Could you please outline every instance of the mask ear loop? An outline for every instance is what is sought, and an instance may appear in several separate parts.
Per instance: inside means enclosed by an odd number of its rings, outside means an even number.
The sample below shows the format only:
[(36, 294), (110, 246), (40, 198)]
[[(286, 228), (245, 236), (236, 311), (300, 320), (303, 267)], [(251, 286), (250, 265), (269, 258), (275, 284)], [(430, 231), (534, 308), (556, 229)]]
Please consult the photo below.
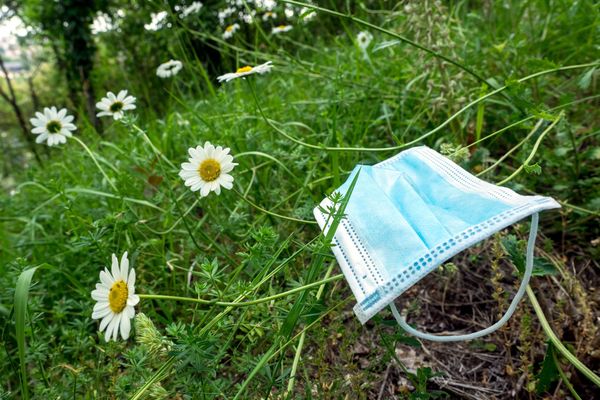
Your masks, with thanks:
[(517, 292), (507, 310), (500, 320), (491, 326), (482, 330), (468, 334), (444, 336), (431, 334), (414, 329), (407, 323), (405, 318), (401, 316), (396, 307), (394, 302), (390, 303), (390, 307), (395, 318), (400, 326), (406, 331), (414, 336), (427, 340), (439, 342), (444, 342), (463, 341), (475, 339), (491, 333), (502, 327), (513, 314), (518, 304), (523, 297), (532, 274), (533, 266), (535, 242), (537, 234), (538, 224), (538, 213), (534, 213), (532, 217), (526, 255), (526, 267), (523, 279)]

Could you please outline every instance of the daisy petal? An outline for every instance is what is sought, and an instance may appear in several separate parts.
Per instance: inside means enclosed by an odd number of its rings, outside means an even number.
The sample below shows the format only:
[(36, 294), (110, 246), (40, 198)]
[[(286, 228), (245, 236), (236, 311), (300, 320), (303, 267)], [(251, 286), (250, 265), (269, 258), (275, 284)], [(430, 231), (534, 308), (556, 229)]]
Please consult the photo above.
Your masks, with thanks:
[(100, 301), (105, 301), (109, 298), (108, 297), (109, 290), (105, 289), (96, 289), (92, 291), (91, 296), (93, 300)]
[(42, 143), (47, 140), (48, 136), (48, 134), (46, 133), (41, 133), (36, 139), (36, 143)]
[(94, 310), (92, 315), (92, 319), (99, 319), (103, 318), (107, 316), (112, 312), (110, 308), (107, 306), (108, 307), (97, 310)]
[(130, 295), (127, 301), (127, 305), (130, 306), (134, 306), (138, 304), (140, 300), (139, 296), (134, 294)]
[(135, 269), (132, 268), (129, 273), (127, 284), (129, 292), (133, 293), (134, 291), (136, 276), (136, 274)]
[(129, 252), (125, 251), (122, 256), (121, 261), (121, 279), (125, 282), (127, 282), (129, 267), (128, 253)]
[(112, 260), (111, 269), (112, 275), (114, 280), (117, 281), (121, 279), (120, 274), (119, 263), (117, 258), (115, 254), (113, 252), (112, 256)]
[(131, 327), (130, 319), (125, 316), (124, 315), (121, 319), (120, 329), (121, 337), (125, 340), (129, 339), (128, 338), (130, 333)]
[(99, 327), (99, 331), (103, 332), (112, 320), (116, 314), (112, 313), (103, 318), (101, 322)]

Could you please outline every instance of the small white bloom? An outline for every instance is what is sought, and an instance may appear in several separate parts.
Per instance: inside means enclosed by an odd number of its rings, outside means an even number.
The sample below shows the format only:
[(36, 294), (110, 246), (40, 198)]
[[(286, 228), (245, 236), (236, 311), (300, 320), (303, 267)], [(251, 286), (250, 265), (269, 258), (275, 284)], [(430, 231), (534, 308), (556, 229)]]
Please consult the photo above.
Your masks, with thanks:
[(220, 82), (228, 82), (234, 79), (256, 73), (261, 74), (267, 73), (271, 70), (273, 62), (269, 61), (265, 63), (255, 67), (249, 66), (242, 67), (237, 69), (236, 73), (227, 73), (216, 78)]
[(360, 48), (365, 51), (369, 46), (371, 42), (373, 39), (373, 37), (371, 33), (366, 31), (363, 31), (359, 32), (356, 39)]
[(277, 34), (287, 32), (291, 30), (292, 30), (293, 27), (290, 25), (279, 25), (281, 26), (273, 27), (271, 33), (273, 34)]
[(54, 106), (50, 108), (45, 107), (43, 113), (36, 112), (36, 117), (30, 119), (31, 124), (35, 127), (31, 130), (33, 134), (39, 135), (36, 139), (36, 143), (42, 143), (46, 141), (48, 146), (53, 146), (59, 144), (66, 143), (66, 138), (72, 136), (71, 132), (77, 129), (75, 125), (72, 122), (74, 117), (66, 114), (68, 109), (64, 108), (59, 111)]
[(313, 10), (306, 7), (303, 7), (300, 11), (299, 15), (302, 22), (309, 22), (309, 21), (314, 19), (317, 15), (316, 11)]
[(232, 7), (228, 7), (224, 9), (219, 11), (218, 12), (218, 18), (220, 22), (221, 25), (223, 25), (225, 20), (226, 19), (232, 15), (235, 11), (236, 13), (236, 9)]
[(134, 306), (137, 305), (140, 299), (135, 293), (135, 286), (136, 274), (134, 269), (129, 270), (129, 262), (126, 251), (121, 258), (120, 265), (115, 254), (112, 255), (111, 273), (107, 268), (100, 272), (100, 279), (101, 283), (96, 284), (96, 289), (91, 292), (91, 297), (97, 302), (93, 308), (92, 319), (101, 319), (99, 330), (105, 332), (105, 339), (107, 342), (112, 339), (116, 341), (119, 333), (124, 340), (128, 339), (131, 328), (131, 324), (130, 320), (135, 317), (135, 311)]
[(239, 16), (245, 23), (250, 24), (254, 22), (256, 14), (256, 12), (255, 10), (251, 10), (250, 13), (248, 13), (240, 12)]
[(191, 5), (183, 9), (182, 14), (181, 12), (181, 17), (184, 18), (190, 15), (190, 14), (199, 12), (202, 7), (203, 7), (203, 3), (202, 3), (198, 1), (194, 1)]
[(162, 64), (157, 68), (156, 72), (157, 76), (163, 78), (167, 78), (176, 75), (182, 68), (182, 62), (177, 60), (170, 60)]
[(102, 100), (95, 105), (100, 111), (97, 115), (98, 117), (107, 116), (112, 116), (116, 120), (123, 118), (123, 112), (127, 110), (132, 110), (136, 108), (135, 102), (136, 98), (128, 94), (127, 90), (121, 90), (116, 97), (110, 90), (105, 97), (101, 99)]
[(92, 34), (96, 35), (102, 33), (115, 29), (115, 25), (109, 15), (105, 13), (99, 11), (96, 15), (91, 26), (91, 30)]
[(185, 181), (185, 185), (190, 187), (191, 191), (196, 191), (200, 190), (201, 197), (205, 197), (213, 190), (218, 196), (222, 187), (229, 190), (233, 188), (233, 182), (234, 178), (229, 174), (237, 164), (232, 162), (234, 158), (229, 154), (230, 148), (223, 149), (220, 145), (215, 148), (210, 142), (206, 142), (203, 146), (198, 146), (195, 148), (189, 148), (188, 152), (190, 156), (189, 162), (181, 164), (181, 169), (179, 176)]
[(268, 11), (263, 14), (262, 19), (264, 21), (266, 21), (270, 19), (275, 19), (277, 18), (277, 14), (274, 12)]
[(144, 24), (144, 27), (146, 30), (155, 31), (162, 29), (164, 27), (166, 19), (168, 15), (167, 11), (162, 11), (158, 13), (151, 13), (151, 22), (148, 24)]
[(235, 32), (240, 28), (239, 24), (235, 23), (234, 24), (227, 26), (224, 31), (223, 36), (224, 39), (228, 39), (232, 37)]
[(261, 9), (272, 10), (277, 6), (275, 5), (277, 5), (275, 0), (256, 0), (255, 3), (257, 8)]

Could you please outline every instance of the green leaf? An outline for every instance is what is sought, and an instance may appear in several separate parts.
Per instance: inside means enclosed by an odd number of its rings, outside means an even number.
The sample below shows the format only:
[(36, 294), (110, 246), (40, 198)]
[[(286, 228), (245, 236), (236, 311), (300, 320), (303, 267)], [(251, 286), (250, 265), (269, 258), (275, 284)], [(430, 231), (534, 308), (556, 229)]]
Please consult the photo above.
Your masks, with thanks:
[[(477, 142), (481, 138), (481, 134), (483, 126), (484, 117), (485, 103), (481, 101), (478, 105), (477, 109), (476, 120), (476, 140)], [(487, 90), (488, 86), (484, 83), (481, 87), (480, 92), (480, 97), (483, 97), (487, 92)]]
[[(501, 243), (503, 247), (520, 274), (524, 273), (526, 260), (525, 253), (526, 242), (523, 240), (519, 240), (513, 235), (507, 235), (506, 237), (502, 238)], [(534, 257), (532, 276), (539, 276), (554, 275), (559, 274), (557, 270), (549, 260), (543, 257)]]
[(526, 173), (531, 174), (540, 175), (542, 171), (542, 170), (539, 164), (537, 163), (536, 163), (532, 165), (524, 165), (524, 169)]
[(482, 340), (473, 340), (469, 345), (470, 349), (489, 351), (487, 352), (492, 352), (496, 351), (497, 347), (495, 343), (486, 342)]
[(554, 349), (553, 345), (549, 342), (545, 356), (542, 365), (542, 367), (536, 378), (537, 378), (538, 382), (536, 391), (539, 395), (549, 391), (551, 384), (559, 378), (559, 373), (556, 364), (554, 363), (553, 356)]
[(508, 235), (501, 239), (501, 244), (504, 249), (517, 269), (521, 274), (524, 273), (525, 265), (525, 253), (521, 249), (519, 244), (519, 240), (513, 235)]
[(558, 275), (558, 271), (552, 263), (548, 259), (541, 257), (535, 257), (534, 260), (534, 265), (532, 275), (535, 276)]
[(38, 267), (34, 267), (26, 270), (21, 273), (17, 281), (14, 299), (15, 322), (17, 343), (20, 368), (21, 390), (21, 397), (26, 400), (29, 399), (29, 390), (27, 384), (27, 373), (25, 355), (26, 351), (25, 334), (25, 330), (27, 307), (29, 292), (32, 278)]
[(593, 67), (583, 75), (580, 79), (578, 83), (578, 85), (582, 90), (588, 89), (591, 83), (593, 75), (597, 67)]
[[(354, 177), (346, 193), (341, 199), (338, 210), (332, 214), (332, 221), (330, 226), (324, 236), (322, 248), (317, 253), (323, 253), (330, 246), (338, 226), (345, 215), (345, 210), (360, 174), (360, 169)], [(306, 292), (302, 292), (298, 297), (288, 313), (279, 330), (279, 336), (286, 338), (290, 338), (294, 329), (296, 326), (306, 302), (305, 300)], [(306, 282), (310, 282), (314, 281), (317, 273), (322, 267), (325, 260), (324, 255), (317, 254), (313, 259), (306, 275)], [(337, 198), (337, 195), (332, 195), (332, 198)]]

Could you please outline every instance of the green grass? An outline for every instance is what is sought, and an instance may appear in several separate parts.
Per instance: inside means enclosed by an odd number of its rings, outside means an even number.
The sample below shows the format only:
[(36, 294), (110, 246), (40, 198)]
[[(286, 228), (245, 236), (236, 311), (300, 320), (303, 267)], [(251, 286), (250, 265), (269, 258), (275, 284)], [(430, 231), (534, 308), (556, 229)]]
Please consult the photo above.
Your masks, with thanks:
[[(563, 322), (566, 347), (591, 368), (587, 343), (597, 336), (587, 293), (598, 283), (598, 272), (583, 266), (600, 254), (589, 242), (599, 237), (600, 194), (594, 173), (599, 167), (596, 78), (598, 10), (593, 4), (564, 2), (474, 6), (462, 2), (440, 9), (435, 20), (416, 3), (408, 10), (368, 12), (357, 6), (353, 18), (368, 21), (375, 39), (367, 61), (353, 41), (355, 34), (366, 26), (346, 18), (320, 15), (321, 21), (333, 21), (339, 29), (332, 33), (317, 25), (298, 26), (288, 35), (273, 37), (261, 33), (228, 43), (213, 37), (223, 57), (223, 70), (273, 59), (273, 72), (220, 85), (185, 47), (192, 41), (214, 35), (190, 26), (180, 26), (169, 42), (169, 51), (186, 64), (181, 74), (157, 88), (142, 78), (105, 67), (101, 87), (114, 91), (127, 87), (139, 100), (138, 109), (123, 123), (106, 120), (100, 136), (84, 120), (78, 121), (77, 139), (47, 151), (43, 165), (11, 166), (14, 194), (0, 193), (0, 314), (4, 352), (0, 359), (1, 390), (17, 398), (374, 398), (383, 390), (389, 396), (388, 375), (407, 382), (391, 394), (400, 398), (432, 398), (440, 393), (435, 372), (449, 373), (433, 361), (406, 367), (397, 349), (425, 354), (418, 342), (399, 331), (387, 310), (363, 327), (352, 315), (353, 297), (312, 217), (312, 209), (345, 180), (356, 163), (373, 164), (415, 144), (449, 149), (448, 154), (490, 182), (503, 182), (524, 194), (535, 192), (560, 199), (564, 210), (541, 218), (545, 257), (560, 263), (556, 282), (538, 278), (531, 285), (554, 307), (549, 319)], [(144, 295), (136, 310), (153, 320), (165, 351), (150, 353), (151, 343), (133, 340), (105, 343), (91, 314), (94, 302), (89, 295), (112, 254), (128, 251), (137, 273), (136, 293)], [(178, 175), (180, 163), (187, 161), (187, 149), (207, 142), (231, 148), (236, 161), (234, 190), (202, 198), (188, 190)], [(506, 365), (523, 372), (533, 397), (547, 339), (535, 318), (530, 352), (514, 348), (507, 336), (519, 341), (518, 325), (532, 312), (526, 305), (514, 321), (516, 332), (500, 332), (488, 338)], [(438, 271), (420, 287), (433, 296), (467, 286), (472, 272), (488, 277), (489, 253), (476, 251), (454, 260), (461, 272), (455, 276)], [(585, 398), (595, 387), (571, 368), (569, 388)], [(561, 298), (563, 289), (584, 315), (575, 325)], [(405, 39), (441, 53), (460, 64), (456, 67), (406, 43)], [(490, 300), (494, 289), (488, 281), (473, 300)], [(500, 309), (494, 304), (480, 313), (493, 317)], [(503, 377), (515, 389), (520, 374)], [(414, 305), (423, 315), (431, 311), (420, 303)], [(549, 394), (565, 390), (554, 382)], [(487, 88), (468, 71), (486, 79)], [(41, 265), (29, 286), (33, 268)], [(181, 301), (168, 295), (203, 301)], [(450, 307), (445, 314), (461, 313)], [(473, 329), (459, 324), (452, 329)]]

